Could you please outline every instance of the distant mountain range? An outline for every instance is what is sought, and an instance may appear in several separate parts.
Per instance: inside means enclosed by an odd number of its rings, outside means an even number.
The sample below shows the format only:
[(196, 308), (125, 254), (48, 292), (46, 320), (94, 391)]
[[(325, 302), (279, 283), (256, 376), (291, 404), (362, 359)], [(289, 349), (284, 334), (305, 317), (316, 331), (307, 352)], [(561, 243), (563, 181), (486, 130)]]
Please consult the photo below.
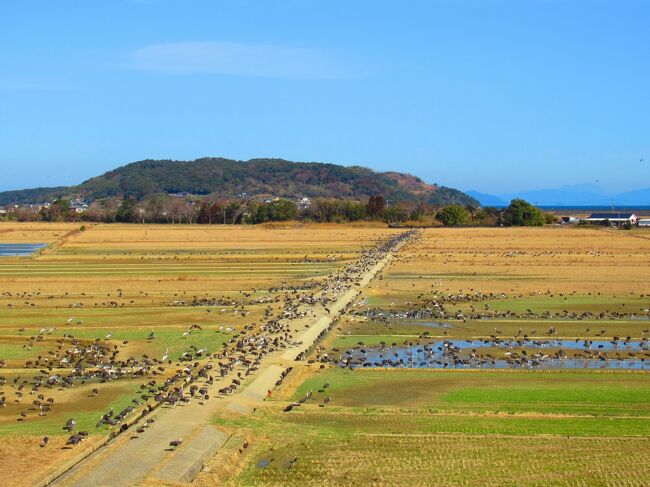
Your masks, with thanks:
[(650, 206), (650, 188), (615, 194), (609, 194), (595, 184), (583, 184), (581, 185), (565, 186), (558, 188), (527, 191), (495, 195), (487, 194), (476, 191), (466, 191), (466, 193), (479, 201), (482, 206), (507, 206), (512, 199), (521, 198), (539, 206), (611, 206), (612, 202), (616, 206)]
[(82, 198), (89, 201), (115, 196), (142, 199), (157, 193), (185, 193), (200, 195), (215, 193), (221, 198), (236, 198), (245, 193), (247, 197), (259, 197), (263, 196), (292, 198), (303, 197), (314, 197), (357, 199), (362, 200), (375, 195), (382, 195), (389, 204), (404, 202), (424, 202), (434, 206), (455, 202), (461, 204), (478, 205), (477, 201), (463, 192), (442, 186), (426, 183), (413, 175), (395, 172), (377, 172), (363, 167), (311, 162), (295, 162), (279, 159), (257, 159), (242, 161), (219, 158), (203, 158), (192, 161), (148, 160), (136, 162), (123, 166), (75, 186), (40, 188), (0, 192), (0, 207), (9, 204), (42, 203), (58, 198)]

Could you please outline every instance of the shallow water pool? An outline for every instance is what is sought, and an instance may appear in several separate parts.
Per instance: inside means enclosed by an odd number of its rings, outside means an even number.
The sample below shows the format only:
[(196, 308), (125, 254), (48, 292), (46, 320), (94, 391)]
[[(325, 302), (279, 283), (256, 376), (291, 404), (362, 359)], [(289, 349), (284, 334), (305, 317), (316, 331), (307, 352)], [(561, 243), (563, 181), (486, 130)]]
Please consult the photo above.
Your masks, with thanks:
[(0, 243), (0, 257), (30, 256), (31, 255), (40, 249), (46, 247), (46, 244), (36, 243)]
[[(502, 369), (509, 368), (532, 369), (623, 369), (650, 370), (649, 342), (645, 340), (632, 340), (628, 342), (608, 340), (559, 340), (551, 339), (529, 340), (506, 340), (496, 342), (492, 340), (467, 340), (455, 339), (407, 346), (373, 347), (364, 347), (349, 350), (342, 354), (337, 364), (343, 367), (361, 368), (366, 367), (411, 368)], [(490, 352), (499, 350), (513, 353), (513, 359), (487, 357)], [(583, 352), (584, 358), (558, 355), (559, 350), (566, 352)], [(629, 354), (625, 358), (616, 354)], [(639, 355), (631, 358), (629, 353)]]

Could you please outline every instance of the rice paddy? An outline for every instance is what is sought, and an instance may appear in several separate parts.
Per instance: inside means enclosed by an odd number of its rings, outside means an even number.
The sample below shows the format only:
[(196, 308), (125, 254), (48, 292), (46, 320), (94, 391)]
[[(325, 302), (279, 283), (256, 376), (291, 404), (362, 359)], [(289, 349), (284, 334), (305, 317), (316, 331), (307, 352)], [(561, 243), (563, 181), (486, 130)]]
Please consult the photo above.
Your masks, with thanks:
[[(361, 293), (304, 361), (292, 362), (293, 370), (252, 415), (223, 410), (212, 421), (247, 448), (227, 443), (195, 480), (196, 485), (612, 485), (647, 485), (644, 463), (650, 449), (650, 379), (647, 340), (650, 327), (650, 240), (628, 232), (574, 228), (506, 229), (423, 229)], [(110, 434), (110, 425), (96, 422), (107, 410), (121, 411), (140, 397), (143, 378), (127, 374), (115, 380), (91, 379), (68, 388), (60, 384), (46, 389), (54, 404), (42, 417), (29, 389), (38, 374), (61, 374), (69, 367), (57, 351), (90, 346), (101, 357), (113, 350), (136, 361), (167, 359), (175, 367), (182, 358), (220, 349), (249, 326), (281, 312), (286, 296), (308, 295), (338, 269), (354, 261), (361, 252), (398, 231), (384, 228), (314, 225), (235, 227), (165, 225), (94, 225), (82, 231), (77, 225), (0, 224), (0, 243), (43, 242), (48, 246), (29, 257), (0, 258), (0, 356), (4, 407), (0, 409), (0, 461), (17, 469), (26, 486), (35, 483)], [(637, 360), (641, 367), (567, 368), (553, 365), (588, 358), (615, 365)], [(61, 428), (71, 416), (90, 438), (79, 446), (65, 445), (68, 432)], [(452, 346), (445, 368), (420, 365), (428, 346), (432, 360), (440, 360), (438, 348)], [(43, 435), (50, 437), (50, 445), (39, 447)], [(38, 475), (31, 465), (41, 465)]]
[[(108, 411), (123, 411), (142, 403), (142, 378), (130, 373), (117, 380), (91, 379), (34, 388), (33, 384), (43, 380), (38, 377), (64, 377), (74, 364), (66, 359), (74, 348), (92, 347), (102, 356), (110, 351), (125, 363), (147, 361), (168, 362), (173, 366), (180, 359), (216, 351), (251, 324), (279, 313), (286, 293), (308, 293), (333, 271), (355, 260), (361, 251), (396, 232), (374, 227), (308, 226), (301, 225), (248, 227), (133, 225), (89, 225), (83, 229), (77, 224), (4, 223), (0, 225), (0, 243), (41, 242), (48, 245), (31, 256), (0, 257), (0, 397), (4, 398), (0, 414), (0, 464), (12, 465), (25, 455), (40, 466), (40, 475), (25, 463), (20, 475), (27, 486), (47, 476), (106, 437), (112, 428), (97, 421)], [(75, 431), (88, 432), (88, 439), (79, 445), (64, 445), (70, 434), (63, 427), (71, 417), (76, 421)], [(161, 380), (171, 376), (172, 370), (159, 373)], [(40, 448), (45, 435), (50, 443)], [(94, 368), (97, 362), (83, 364)]]
[[(260, 412), (251, 418), (221, 417), (216, 420), (222, 427), (247, 435), (252, 447), (236, 457), (240, 465), (223, 477), (216, 468), (199, 475), (198, 482), (224, 481), (230, 485), (317, 485), (324, 479), (335, 485), (647, 485), (643, 459), (650, 451), (650, 373), (621, 367), (567, 370), (559, 365), (592, 354), (610, 365), (632, 360), (646, 369), (650, 298), (650, 246), (647, 240), (622, 232), (576, 228), (496, 229), (434, 229), (421, 231), (419, 237), (404, 247), (378, 280), (372, 281), (304, 365), (296, 367)], [(428, 346), (433, 358), (444, 344), (457, 347), (444, 370), (417, 362)], [(488, 363), (502, 361), (508, 368), (472, 367), (470, 353)], [(547, 366), (539, 366), (530, 355), (543, 352), (536, 360)], [(340, 363), (346, 356), (360, 359)]]

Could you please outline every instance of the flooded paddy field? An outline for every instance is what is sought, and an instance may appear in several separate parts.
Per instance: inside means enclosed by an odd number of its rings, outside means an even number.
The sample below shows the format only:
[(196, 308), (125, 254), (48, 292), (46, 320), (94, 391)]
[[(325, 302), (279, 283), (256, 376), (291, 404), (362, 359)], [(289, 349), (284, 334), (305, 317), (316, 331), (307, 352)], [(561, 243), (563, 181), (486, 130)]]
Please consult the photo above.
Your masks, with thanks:
[(629, 369), (650, 370), (650, 355), (647, 338), (637, 341), (577, 340), (552, 339), (548, 340), (501, 340), (497, 342), (490, 340), (456, 340), (436, 341), (404, 346), (376, 346), (372, 347), (358, 346), (345, 351), (332, 359), (337, 366), (350, 368), (367, 367), (444, 368), (469, 368), (488, 369), (492, 368), (567, 369)]

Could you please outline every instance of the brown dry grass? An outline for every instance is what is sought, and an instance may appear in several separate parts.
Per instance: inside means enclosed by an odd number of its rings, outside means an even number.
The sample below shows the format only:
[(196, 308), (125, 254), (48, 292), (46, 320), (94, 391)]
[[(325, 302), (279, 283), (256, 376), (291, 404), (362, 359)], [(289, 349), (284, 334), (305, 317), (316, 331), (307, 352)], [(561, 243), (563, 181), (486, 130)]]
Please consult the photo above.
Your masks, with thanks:
[(376, 240), (396, 231), (384, 228), (368, 227), (352, 227), (341, 225), (289, 225), (275, 226), (211, 225), (116, 225), (101, 225), (80, 235), (72, 241), (65, 243), (64, 248), (99, 248), (103, 250), (131, 248), (141, 251), (148, 249), (178, 249), (184, 251), (196, 249), (205, 249), (239, 251), (266, 249), (276, 249), (281, 253), (291, 249), (308, 249), (314, 247), (330, 248), (334, 251), (348, 247), (352, 249), (373, 244)]
[(385, 274), (386, 280), (374, 284), (373, 289), (376, 294), (391, 293), (400, 294), (434, 290), (451, 292), (477, 290), (488, 292), (520, 293), (527, 294), (534, 292), (579, 293), (598, 292), (605, 294), (618, 294), (632, 292), (638, 294), (650, 294), (650, 280), (646, 271), (650, 266), (650, 240), (635, 238), (627, 232), (568, 227), (545, 227), (541, 228), (499, 228), (427, 229), (422, 232), (422, 237), (418, 242), (406, 246)]
[(51, 223), (31, 222), (27, 223), (11, 222), (0, 222), (0, 243), (51, 243), (61, 238), (71, 231), (78, 230), (81, 224), (77, 223)]
[[(385, 228), (305, 225), (290, 227), (273, 227), (174, 225), (96, 225), (65, 240), (50, 251), (33, 259), (6, 258), (0, 261), (0, 282), (3, 291), (14, 293), (69, 294), (61, 303), (66, 306), (91, 301), (80, 296), (82, 292), (114, 299), (118, 289), (123, 290), (123, 297), (140, 301), (141, 293), (165, 294), (158, 302), (190, 296), (213, 292), (222, 292), (270, 288), (284, 282), (296, 283), (326, 274), (334, 267), (355, 258), (361, 249), (371, 246), (394, 231)], [(11, 223), (0, 226), (5, 230), (5, 241), (12, 241), (11, 235), (18, 231), (24, 241), (53, 241), (76, 228), (56, 225), (49, 233), (50, 239), (46, 240), (47, 227), (40, 223), (33, 226)]]
[(56, 474), (61, 466), (74, 460), (77, 456), (89, 451), (105, 439), (101, 436), (92, 436), (81, 444), (74, 448), (70, 448), (65, 445), (67, 437), (51, 437), (49, 442), (43, 449), (39, 445), (43, 436), (20, 436), (9, 438), (0, 438), (0, 469), (3, 473), (0, 477), (0, 486), (24, 486), (37, 485), (45, 478)]

